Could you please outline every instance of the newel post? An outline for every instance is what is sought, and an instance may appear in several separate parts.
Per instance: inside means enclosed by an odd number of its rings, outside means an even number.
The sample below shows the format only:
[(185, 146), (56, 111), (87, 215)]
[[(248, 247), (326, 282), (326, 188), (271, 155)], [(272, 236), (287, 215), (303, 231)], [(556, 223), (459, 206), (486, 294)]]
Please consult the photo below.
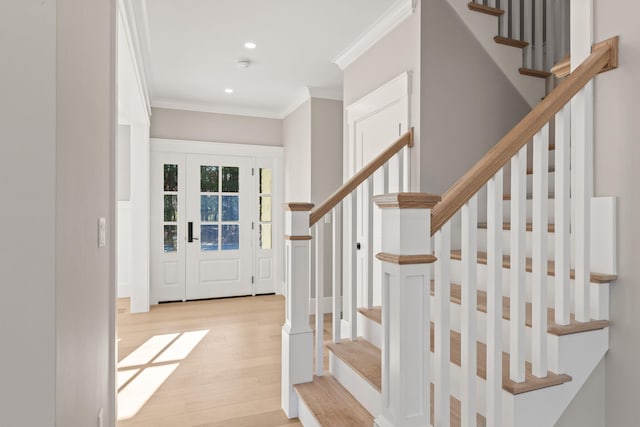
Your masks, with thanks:
[(374, 201), (382, 209), (382, 252), (376, 255), (382, 262), (382, 324), (383, 328), (382, 347), (382, 414), (376, 418), (375, 425), (381, 427), (430, 426), (430, 375), (429, 371), (430, 341), (430, 318), (429, 313), (431, 264), (437, 259), (432, 255), (431, 240), (431, 209), (440, 200), (439, 196), (422, 193), (400, 193), (374, 197)]
[(310, 233), (309, 220), (310, 212), (314, 205), (305, 203), (289, 203), (284, 205), (285, 217), (285, 255), (286, 305), (285, 323), (282, 329), (282, 361), (281, 406), (288, 418), (294, 418), (298, 416), (298, 401), (297, 394), (293, 389), (293, 385), (313, 381), (313, 332), (309, 324), (310, 255)]

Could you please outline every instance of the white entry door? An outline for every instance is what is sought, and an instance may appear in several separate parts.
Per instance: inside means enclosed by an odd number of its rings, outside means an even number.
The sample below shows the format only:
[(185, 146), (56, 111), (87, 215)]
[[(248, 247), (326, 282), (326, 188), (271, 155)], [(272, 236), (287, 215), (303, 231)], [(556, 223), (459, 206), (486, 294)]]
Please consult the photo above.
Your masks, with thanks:
[(154, 152), (152, 156), (151, 227), (151, 303), (273, 293), (275, 289), (275, 265), (273, 241), (273, 222), (274, 170), (273, 159), (259, 159), (250, 157)]

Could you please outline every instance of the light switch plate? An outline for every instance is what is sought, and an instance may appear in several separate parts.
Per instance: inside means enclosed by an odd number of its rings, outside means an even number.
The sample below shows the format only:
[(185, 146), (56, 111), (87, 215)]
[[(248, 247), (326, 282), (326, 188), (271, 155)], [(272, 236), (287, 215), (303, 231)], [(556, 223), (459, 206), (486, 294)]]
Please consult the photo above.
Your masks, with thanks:
[(98, 219), (98, 247), (101, 248), (105, 246), (106, 244), (106, 219), (102, 217)]

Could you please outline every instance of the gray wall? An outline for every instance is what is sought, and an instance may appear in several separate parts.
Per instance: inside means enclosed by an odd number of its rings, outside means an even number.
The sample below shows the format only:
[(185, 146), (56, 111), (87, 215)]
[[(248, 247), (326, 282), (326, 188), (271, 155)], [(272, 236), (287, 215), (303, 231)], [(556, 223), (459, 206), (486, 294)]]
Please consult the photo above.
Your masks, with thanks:
[[(0, 314), (1, 334), (8, 350), (0, 354), (0, 426), (96, 426), (99, 409), (104, 408), (104, 425), (113, 425), (114, 387), (110, 380), (115, 361), (113, 309), (115, 305), (113, 267), (112, 231), (115, 188), (111, 172), (115, 135), (114, 2), (91, 0), (60, 0), (56, 1), (15, 0), (4, 3), (0, 23), (0, 49), (3, 53), (3, 69), (0, 81), (0, 126), (3, 142), (0, 146), (0, 168), (7, 203), (0, 212), (3, 228), (1, 269), (4, 286)], [(106, 248), (97, 248), (97, 217), (106, 217), (109, 234)]]
[[(410, 126), (414, 126), (416, 143), (412, 151), (412, 187), (418, 189), (420, 170), (418, 165), (420, 158), (420, 143), (421, 139), (420, 120), (420, 36), (421, 2), (417, 2), (417, 8), (415, 13), (383, 38), (344, 70), (343, 90), (343, 100), (346, 107), (404, 72), (410, 72)], [(344, 158), (348, 159), (347, 152), (343, 151)], [(345, 142), (348, 136), (345, 129)], [(346, 143), (345, 150), (349, 147)]]
[(311, 196), (311, 100), (308, 100), (285, 118), (282, 123), (283, 145), (285, 149), (284, 162), (284, 202), (311, 202)]
[(448, 2), (444, 1), (429, 1), (422, 4), (421, 109), (421, 190), (441, 195), (512, 128), (530, 109), (528, 105), (472, 34)]
[(343, 135), (343, 103), (340, 101), (312, 98), (311, 103), (311, 202), (318, 204), (322, 202), (342, 185), (342, 176), (340, 170), (342, 163)]
[(282, 146), (282, 120), (275, 119), (232, 115), (157, 108), (153, 108), (151, 119), (151, 138), (177, 139), (203, 141), (237, 143)]
[(640, 264), (637, 259), (640, 252), (640, 228), (638, 221), (640, 210), (640, 192), (637, 185), (640, 180), (640, 169), (637, 164), (640, 159), (640, 90), (640, 27), (637, 20), (640, 15), (640, 4), (626, 0), (594, 0), (594, 41), (600, 41), (615, 35), (620, 35), (620, 68), (597, 76), (595, 80), (595, 156), (595, 195), (618, 197), (618, 280), (611, 287), (611, 308), (610, 349), (606, 359), (606, 426), (636, 426), (640, 417), (640, 406), (637, 401), (640, 394), (640, 370), (637, 365), (640, 358), (640, 320), (638, 314), (640, 303)]
[(0, 329), (4, 351), (0, 352), (0, 425), (53, 426), (55, 421), (55, 182), (56, 114), (55, 110), (56, 70), (56, 8), (54, 2), (41, 3), (36, 1), (13, 0), (3, 3), (0, 19), (0, 51), (4, 57), (0, 82), (0, 176), (3, 183), (3, 200), (0, 218), (3, 228), (0, 243), (0, 272), (4, 286), (0, 306)]
[[(114, 236), (115, 182), (113, 178), (116, 124), (115, 45), (115, 2), (99, 0), (57, 0), (57, 13), (56, 196), (56, 296), (55, 301), (56, 319), (56, 426), (96, 426), (99, 409), (104, 408), (104, 426), (114, 422), (109, 416), (113, 408), (114, 387), (109, 378), (109, 371), (115, 367), (114, 352), (115, 329), (113, 316), (115, 300), (114, 251), (112, 244)], [(107, 247), (97, 248), (97, 222), (99, 217), (105, 217), (107, 222)]]

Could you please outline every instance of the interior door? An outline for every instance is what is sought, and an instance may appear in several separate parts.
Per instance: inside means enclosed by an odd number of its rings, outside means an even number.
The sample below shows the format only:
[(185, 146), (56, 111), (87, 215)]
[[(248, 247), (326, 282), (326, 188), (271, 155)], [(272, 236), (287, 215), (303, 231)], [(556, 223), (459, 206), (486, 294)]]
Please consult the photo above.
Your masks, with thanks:
[[(394, 103), (375, 113), (356, 122), (354, 131), (355, 143), (355, 171), (359, 170), (386, 149), (403, 133), (407, 130), (404, 108), (401, 103)], [(369, 224), (369, 217), (365, 208), (373, 203), (361, 185), (357, 193), (358, 214), (357, 219), (357, 243), (358, 241), (357, 263), (358, 304), (366, 307), (368, 290), (367, 283), (373, 282), (373, 293), (372, 300), (374, 305), (381, 305), (381, 265), (377, 259), (373, 258), (373, 277), (369, 277), (366, 265), (369, 244), (373, 246), (372, 251), (373, 255), (381, 250), (380, 233), (373, 233), (371, 241), (368, 236)], [(389, 165), (388, 178), (388, 192), (400, 192), (400, 168), (398, 162), (391, 161)], [(382, 194), (385, 192), (383, 175), (379, 172), (374, 175), (372, 195)], [(380, 210), (373, 206), (372, 222), (374, 231), (379, 226), (380, 222)]]
[(251, 177), (252, 162), (250, 158), (190, 154), (186, 156), (187, 174), (186, 249), (186, 300), (246, 295), (252, 295), (252, 253), (252, 203), (254, 199), (253, 183)]

